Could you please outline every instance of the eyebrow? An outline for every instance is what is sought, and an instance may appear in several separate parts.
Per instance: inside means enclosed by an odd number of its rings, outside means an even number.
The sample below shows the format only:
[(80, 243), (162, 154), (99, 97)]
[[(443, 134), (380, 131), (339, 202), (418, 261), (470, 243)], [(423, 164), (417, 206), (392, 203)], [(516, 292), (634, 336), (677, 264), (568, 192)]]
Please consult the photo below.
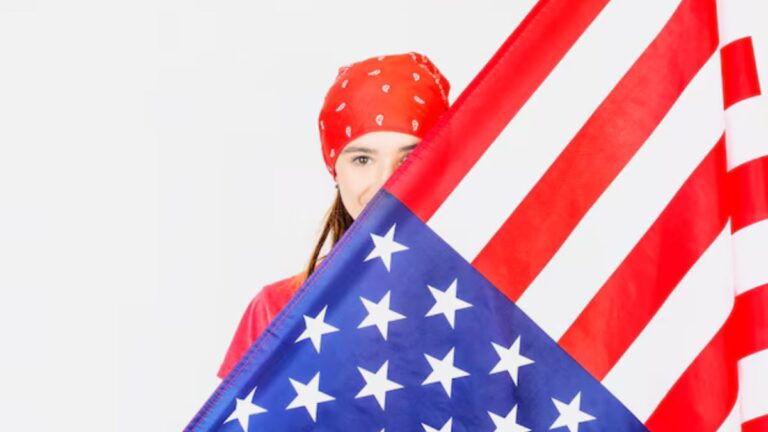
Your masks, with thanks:
[[(378, 151), (368, 147), (348, 146), (341, 153), (347, 153), (358, 152), (366, 154), (374, 154)], [(414, 149), (418, 144), (412, 144), (410, 145), (404, 146), (400, 148), (400, 151), (410, 151)]]

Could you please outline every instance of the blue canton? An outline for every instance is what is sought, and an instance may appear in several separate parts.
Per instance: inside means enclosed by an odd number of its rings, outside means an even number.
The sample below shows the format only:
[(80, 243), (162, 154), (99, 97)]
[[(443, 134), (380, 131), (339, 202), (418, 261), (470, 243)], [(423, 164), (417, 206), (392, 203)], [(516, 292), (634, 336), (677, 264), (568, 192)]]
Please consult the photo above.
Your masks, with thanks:
[(251, 431), (347, 431), (364, 432), (433, 431), (448, 432), (479, 431), (643, 431), (647, 429), (620, 402), (582, 368), (514, 304), (387, 191), (381, 190), (332, 254), (257, 342), (198, 414), (190, 430)]

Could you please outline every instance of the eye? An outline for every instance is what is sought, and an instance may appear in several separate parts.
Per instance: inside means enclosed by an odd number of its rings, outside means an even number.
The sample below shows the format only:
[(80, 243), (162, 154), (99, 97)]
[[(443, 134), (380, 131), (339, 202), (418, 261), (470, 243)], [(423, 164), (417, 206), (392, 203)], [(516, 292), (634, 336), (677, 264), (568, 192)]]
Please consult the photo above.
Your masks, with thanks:
[(369, 163), (367, 162), (370, 162), (370, 158), (367, 156), (358, 156), (352, 159), (353, 163), (361, 165), (365, 165)]

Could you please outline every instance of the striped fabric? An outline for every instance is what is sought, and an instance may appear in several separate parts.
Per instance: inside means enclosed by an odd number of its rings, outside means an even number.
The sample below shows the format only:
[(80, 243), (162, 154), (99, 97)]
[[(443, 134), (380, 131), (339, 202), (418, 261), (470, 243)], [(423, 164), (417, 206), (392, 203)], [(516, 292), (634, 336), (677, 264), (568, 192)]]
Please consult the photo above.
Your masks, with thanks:
[[(540, 0), (448, 111), (364, 211), (334, 250), (212, 395), (185, 430), (337, 430), (410, 431), (420, 423), (424, 431), (511, 430), (535, 430), (768, 431), (768, 103), (759, 85), (768, 81), (768, 6), (758, 0)], [(496, 358), (485, 338), (493, 340), (510, 336), (495, 352), (516, 351), (513, 363), (529, 374), (499, 386), (489, 369)], [(371, 333), (372, 322), (362, 321), (363, 303), (369, 315), (376, 301), (381, 337)], [(451, 297), (445, 323), (434, 321), (437, 298)], [(553, 394), (568, 388), (567, 400)], [(434, 289), (432, 278), (448, 281)]]
[(384, 186), (515, 303), (653, 431), (768, 431), (768, 104), (759, 84), (768, 82), (768, 14), (759, 0), (540, 0), (403, 167)]

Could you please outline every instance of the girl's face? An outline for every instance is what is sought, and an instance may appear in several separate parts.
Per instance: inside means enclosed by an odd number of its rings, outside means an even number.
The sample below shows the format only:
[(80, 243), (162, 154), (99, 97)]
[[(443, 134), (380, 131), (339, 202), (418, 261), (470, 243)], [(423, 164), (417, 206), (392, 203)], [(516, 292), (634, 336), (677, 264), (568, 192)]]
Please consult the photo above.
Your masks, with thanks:
[(365, 206), (403, 161), (421, 139), (415, 136), (399, 132), (385, 131), (378, 131), (365, 134), (349, 142), (338, 157), (335, 168), (337, 173), (336, 180), (344, 207), (354, 220)]

